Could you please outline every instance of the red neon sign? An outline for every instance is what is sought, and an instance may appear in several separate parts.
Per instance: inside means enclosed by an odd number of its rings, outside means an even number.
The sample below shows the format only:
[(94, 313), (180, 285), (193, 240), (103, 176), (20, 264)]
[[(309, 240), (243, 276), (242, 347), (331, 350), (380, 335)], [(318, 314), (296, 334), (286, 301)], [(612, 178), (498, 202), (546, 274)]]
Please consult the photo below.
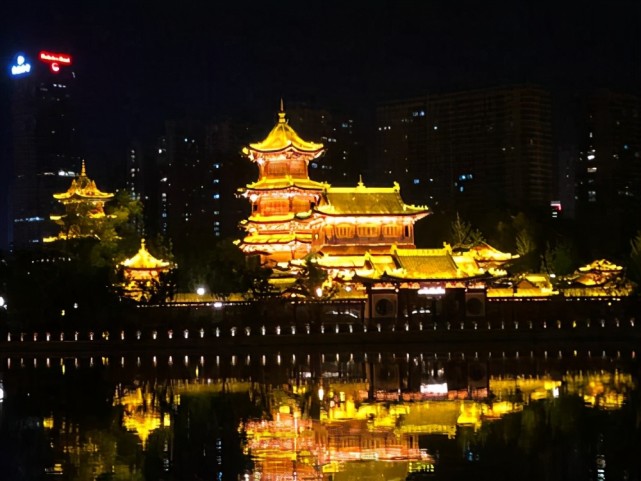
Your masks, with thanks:
[(39, 56), (40, 60), (46, 63), (56, 64), (60, 64), (71, 65), (71, 56), (67, 54), (59, 53), (55, 53), (44, 51), (40, 51)]

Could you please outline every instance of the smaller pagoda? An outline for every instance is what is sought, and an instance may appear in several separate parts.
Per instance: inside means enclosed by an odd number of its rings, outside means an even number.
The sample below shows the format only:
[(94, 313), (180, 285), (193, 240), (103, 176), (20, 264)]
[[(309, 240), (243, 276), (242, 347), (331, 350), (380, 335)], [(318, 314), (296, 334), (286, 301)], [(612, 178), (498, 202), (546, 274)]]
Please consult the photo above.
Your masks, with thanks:
[(80, 175), (72, 180), (70, 187), (66, 192), (53, 194), (54, 199), (64, 205), (65, 213), (61, 215), (51, 215), (50, 219), (60, 226), (61, 230), (57, 236), (45, 238), (43, 242), (51, 242), (56, 240), (87, 237), (99, 238), (100, 227), (108, 216), (104, 213), (104, 204), (113, 198), (114, 194), (100, 191), (97, 187), (95, 181), (87, 176), (85, 163), (83, 159)]
[(631, 295), (636, 286), (625, 276), (624, 268), (613, 263), (605, 259), (596, 260), (589, 264), (578, 268), (574, 273), (562, 277), (559, 282), (564, 296), (569, 297), (621, 297)]
[(160, 282), (161, 274), (166, 273), (175, 268), (174, 264), (168, 261), (158, 259), (151, 255), (146, 248), (145, 239), (142, 239), (139, 251), (132, 257), (120, 263), (119, 266), (122, 270), (123, 274), (123, 287), (126, 296), (134, 300), (139, 301), (143, 300)]

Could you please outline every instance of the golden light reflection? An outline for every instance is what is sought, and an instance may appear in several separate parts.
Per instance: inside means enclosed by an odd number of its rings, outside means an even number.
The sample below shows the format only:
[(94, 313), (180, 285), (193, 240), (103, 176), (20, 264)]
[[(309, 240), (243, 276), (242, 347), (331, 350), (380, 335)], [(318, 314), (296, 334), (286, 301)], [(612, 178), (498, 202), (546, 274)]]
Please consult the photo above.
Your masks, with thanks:
[(159, 407), (159, 400), (155, 398), (154, 393), (145, 391), (140, 387), (116, 393), (114, 404), (119, 405), (123, 407), (123, 427), (129, 431), (136, 433), (141, 442), (143, 449), (146, 449), (147, 441), (151, 433), (162, 427), (170, 427), (171, 423), (170, 416), (166, 413), (161, 413)]

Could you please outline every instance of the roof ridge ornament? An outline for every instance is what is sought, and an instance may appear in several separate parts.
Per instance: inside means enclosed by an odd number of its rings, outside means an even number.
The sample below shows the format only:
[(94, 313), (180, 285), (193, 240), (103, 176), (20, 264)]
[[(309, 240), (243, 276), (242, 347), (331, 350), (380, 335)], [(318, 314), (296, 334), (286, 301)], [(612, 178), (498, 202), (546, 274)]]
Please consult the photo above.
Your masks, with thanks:
[(280, 103), (280, 109), (278, 113), (279, 119), (279, 123), (287, 123), (285, 110), (284, 109), (284, 102), (282, 97), (281, 96)]

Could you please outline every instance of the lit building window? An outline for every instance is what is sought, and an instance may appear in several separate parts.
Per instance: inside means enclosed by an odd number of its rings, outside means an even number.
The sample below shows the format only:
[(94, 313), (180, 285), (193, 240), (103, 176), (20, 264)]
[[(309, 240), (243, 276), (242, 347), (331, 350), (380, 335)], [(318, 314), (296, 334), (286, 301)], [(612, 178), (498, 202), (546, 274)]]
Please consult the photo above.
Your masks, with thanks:
[(378, 237), (380, 232), (380, 226), (376, 225), (359, 225), (357, 229), (357, 233), (359, 237), (370, 237), (368, 238)]
[(354, 226), (350, 224), (340, 224), (335, 227), (336, 237), (341, 238), (353, 238), (354, 236)]

